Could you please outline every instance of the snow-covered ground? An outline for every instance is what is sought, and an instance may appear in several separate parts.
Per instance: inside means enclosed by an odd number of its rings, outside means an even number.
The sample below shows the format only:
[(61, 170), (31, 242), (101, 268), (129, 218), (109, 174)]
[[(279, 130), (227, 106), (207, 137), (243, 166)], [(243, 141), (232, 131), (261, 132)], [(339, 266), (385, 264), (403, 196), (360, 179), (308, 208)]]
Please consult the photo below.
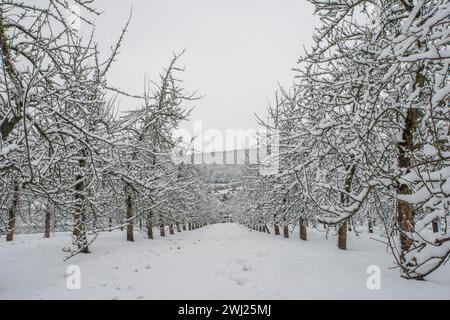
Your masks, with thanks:
[[(237, 224), (216, 224), (194, 231), (181, 233), (161, 239), (147, 240), (143, 234), (136, 233), (136, 243), (125, 242), (125, 234), (118, 231), (102, 234), (92, 246), (93, 254), (76, 256), (65, 263), (62, 247), (70, 244), (70, 237), (66, 234), (58, 234), (50, 239), (42, 239), (41, 235), (17, 236), (15, 243), (0, 242), (0, 299), (319, 299), (350, 299), (450, 299), (450, 267), (445, 266), (430, 277), (429, 281), (410, 281), (400, 278), (397, 270), (388, 269), (394, 264), (384, 245), (372, 240), (364, 233), (357, 241), (354, 235), (349, 235), (349, 251), (340, 251), (335, 246), (335, 239), (331, 236), (327, 241), (323, 232), (309, 232), (309, 242), (299, 241), (294, 233), (290, 239), (255, 232)], [(81, 289), (70, 291), (66, 288), (66, 270), (69, 265), (78, 265), (81, 269)], [(366, 283), (368, 277), (367, 268), (372, 265), (381, 266), (381, 290), (368, 290)]]

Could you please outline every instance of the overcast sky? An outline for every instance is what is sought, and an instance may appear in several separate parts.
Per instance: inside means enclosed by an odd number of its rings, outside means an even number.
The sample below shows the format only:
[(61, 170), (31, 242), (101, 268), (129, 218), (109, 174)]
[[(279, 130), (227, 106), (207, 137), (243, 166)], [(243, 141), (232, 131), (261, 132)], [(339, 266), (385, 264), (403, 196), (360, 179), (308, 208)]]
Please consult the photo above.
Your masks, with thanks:
[[(186, 88), (199, 93), (205, 97), (196, 103), (196, 108), (192, 115), (192, 123), (184, 127), (190, 127), (194, 121), (201, 121), (204, 129), (247, 129), (256, 127), (254, 113), (263, 114), (279, 83), (289, 85), (292, 81), (292, 71), (298, 58), (303, 52), (303, 47), (311, 45), (314, 26), (317, 22), (313, 14), (313, 7), (305, 0), (96, 0), (98, 8), (104, 11), (103, 15), (97, 19), (97, 40), (106, 48), (117, 39), (132, 7), (133, 11), (131, 23), (118, 60), (111, 71), (109, 79), (114, 86), (122, 88), (132, 93), (142, 93), (145, 75), (155, 80), (158, 73), (170, 59), (174, 51), (187, 50), (181, 61), (187, 69), (183, 76)], [(132, 101), (122, 100), (121, 110), (136, 108)]]

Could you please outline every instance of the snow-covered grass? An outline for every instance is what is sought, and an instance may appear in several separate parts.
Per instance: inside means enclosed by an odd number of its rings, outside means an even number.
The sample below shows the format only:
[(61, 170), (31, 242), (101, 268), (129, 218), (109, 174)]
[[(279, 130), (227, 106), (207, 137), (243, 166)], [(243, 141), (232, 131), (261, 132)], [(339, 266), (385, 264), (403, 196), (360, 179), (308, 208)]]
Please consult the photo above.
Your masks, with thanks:
[[(445, 266), (432, 275), (427, 281), (411, 281), (400, 278), (397, 270), (388, 269), (394, 264), (384, 245), (372, 240), (364, 233), (357, 240), (354, 235), (349, 235), (349, 251), (337, 250), (333, 235), (326, 241), (324, 233), (309, 230), (309, 242), (298, 241), (296, 233), (289, 239), (248, 230), (243, 226), (235, 224), (216, 224), (195, 231), (179, 233), (162, 239), (146, 240), (144, 234), (136, 233), (136, 243), (125, 242), (125, 233), (118, 231), (102, 234), (93, 245), (91, 254), (77, 256), (64, 263), (63, 247), (70, 244), (70, 235), (57, 233), (52, 239), (43, 239), (41, 235), (18, 236), (13, 243), (0, 242), (1, 269), (0, 274), (0, 299), (320, 299), (450, 299), (450, 268)], [(78, 265), (81, 269), (81, 289), (70, 291), (66, 288), (66, 270), (69, 265)], [(368, 276), (367, 269), (371, 265), (381, 266), (381, 290), (369, 290), (366, 285)]]

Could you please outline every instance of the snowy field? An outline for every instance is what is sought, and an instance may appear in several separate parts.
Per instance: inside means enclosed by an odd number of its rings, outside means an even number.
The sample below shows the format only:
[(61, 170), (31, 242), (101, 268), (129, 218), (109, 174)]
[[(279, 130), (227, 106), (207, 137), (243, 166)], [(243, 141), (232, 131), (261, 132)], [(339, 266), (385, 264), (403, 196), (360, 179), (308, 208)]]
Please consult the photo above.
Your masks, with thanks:
[[(117, 232), (103, 234), (92, 246), (93, 254), (77, 256), (63, 263), (64, 253), (61, 248), (70, 244), (70, 237), (66, 234), (59, 234), (48, 240), (39, 235), (18, 236), (13, 243), (0, 242), (0, 254), (2, 265), (0, 276), (0, 299), (450, 299), (450, 267), (444, 266), (425, 282), (412, 281), (401, 279), (397, 270), (388, 269), (394, 264), (384, 245), (372, 240), (365, 233), (356, 241), (354, 234), (350, 235), (348, 252), (336, 249), (333, 235), (326, 241), (324, 233), (310, 231), (308, 243), (298, 240), (296, 233), (289, 239), (256, 232), (235, 224), (216, 224), (194, 231), (181, 233), (161, 239), (147, 240), (143, 234), (136, 234), (136, 243), (125, 242), (125, 233)], [(81, 269), (81, 289), (69, 291), (66, 287), (66, 270), (69, 265), (78, 265)], [(381, 290), (368, 290), (366, 283), (368, 276), (366, 272), (370, 265), (381, 266)]]

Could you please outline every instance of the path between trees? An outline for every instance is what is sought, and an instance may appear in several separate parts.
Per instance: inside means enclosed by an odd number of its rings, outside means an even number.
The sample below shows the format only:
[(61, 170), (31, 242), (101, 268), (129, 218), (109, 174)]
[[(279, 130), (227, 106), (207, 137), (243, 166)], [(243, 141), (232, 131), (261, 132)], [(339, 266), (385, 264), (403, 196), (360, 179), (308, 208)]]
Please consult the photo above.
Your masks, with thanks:
[[(124, 241), (125, 234), (118, 231), (101, 235), (95, 243), (91, 254), (77, 256), (63, 263), (64, 254), (61, 250), (62, 246), (70, 244), (68, 234), (58, 234), (50, 239), (42, 239), (40, 235), (18, 236), (15, 243), (0, 242), (0, 248), (3, 264), (0, 276), (0, 299), (22, 298), (65, 299), (97, 298), (102, 299), (263, 299), (370, 298), (433, 298), (450, 299), (450, 269), (444, 268), (433, 275), (429, 282), (408, 281), (400, 278), (396, 270), (388, 270), (393, 264), (384, 246), (362, 234), (357, 242), (353, 235), (349, 239), (349, 251), (341, 251), (336, 248), (334, 239), (326, 240), (323, 232), (310, 232), (308, 242), (298, 241), (296, 232), (288, 239), (248, 230), (245, 226), (234, 224), (216, 224), (190, 232), (184, 232), (154, 240), (145, 239), (145, 234), (136, 233), (136, 242), (131, 243)], [(81, 290), (68, 291), (66, 287), (66, 270), (69, 265), (78, 265), (81, 271)], [(368, 277), (367, 268), (371, 265), (379, 265), (381, 269), (381, 290), (368, 290), (366, 283)]]

